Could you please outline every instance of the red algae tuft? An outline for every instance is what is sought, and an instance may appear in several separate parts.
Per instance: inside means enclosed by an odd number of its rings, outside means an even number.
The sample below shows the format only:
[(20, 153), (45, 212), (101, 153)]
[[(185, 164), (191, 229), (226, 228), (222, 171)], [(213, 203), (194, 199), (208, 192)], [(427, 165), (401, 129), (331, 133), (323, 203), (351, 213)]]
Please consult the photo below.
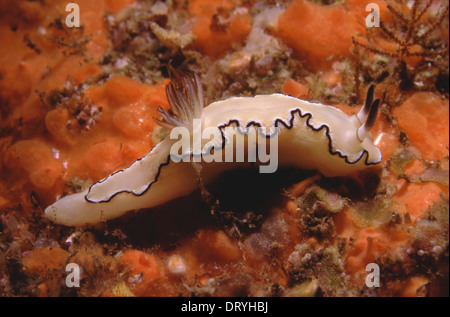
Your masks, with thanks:
[(449, 103), (448, 99), (444, 100), (439, 96), (435, 94), (427, 92), (417, 92), (409, 98), (400, 106), (394, 109), (393, 113), (396, 117), (399, 127), (404, 130), (414, 146), (420, 151), (423, 158), (427, 160), (437, 160), (442, 158), (448, 154), (449, 140), (449, 125), (448, 121), (449, 115)]
[[(222, 56), (227, 50), (231, 49), (233, 43), (243, 43), (251, 29), (251, 21), (247, 14), (243, 13), (229, 16), (233, 9), (233, 1), (215, 1), (195, 0), (189, 2), (190, 12), (194, 13), (195, 17), (195, 23), (193, 29), (196, 39), (193, 46), (205, 54), (214, 58)], [(224, 17), (219, 13), (225, 13)]]
[(39, 189), (50, 189), (55, 183), (58, 178), (62, 176), (62, 167), (58, 160), (54, 158), (51, 148), (44, 143), (38, 140), (21, 140), (10, 147), (6, 153), (5, 158), (5, 164), (10, 168), (21, 168), (28, 173), (31, 183)]
[(22, 259), (22, 263), (27, 271), (33, 274), (45, 274), (52, 270), (58, 269), (62, 272), (64, 269), (70, 253), (66, 251), (59, 247), (46, 247), (44, 248), (37, 248), (32, 251), (27, 253)]
[(288, 46), (293, 48), (296, 55), (300, 58), (306, 61), (306, 65), (315, 70), (321, 69), (331, 64), (331, 61), (341, 55), (350, 57), (352, 44), (351, 37), (358, 32), (363, 32), (364, 29), (353, 14), (342, 5), (328, 6), (319, 5), (305, 0), (297, 0), (279, 17), (278, 28), (279, 36), (286, 42)]
[(121, 259), (123, 263), (131, 268), (130, 275), (131, 276), (128, 281), (131, 290), (135, 295), (140, 296), (145, 295), (149, 288), (153, 287), (153, 283), (161, 274), (156, 258), (151, 254), (147, 253), (137, 250), (130, 249), (125, 251)]

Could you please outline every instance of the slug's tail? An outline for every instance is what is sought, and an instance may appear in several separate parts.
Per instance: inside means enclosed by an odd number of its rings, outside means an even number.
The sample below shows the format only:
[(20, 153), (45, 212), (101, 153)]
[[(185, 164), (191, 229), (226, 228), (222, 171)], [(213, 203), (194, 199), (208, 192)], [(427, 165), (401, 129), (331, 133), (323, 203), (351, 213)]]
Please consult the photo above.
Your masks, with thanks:
[(66, 196), (58, 200), (44, 211), (46, 216), (56, 223), (71, 226), (83, 226), (89, 224), (94, 224), (119, 217), (129, 211), (156, 206), (179, 197), (187, 195), (196, 189), (197, 185), (195, 172), (189, 164), (182, 162), (171, 165), (169, 152), (174, 141), (167, 138), (155, 146), (150, 153), (127, 168), (116, 172), (91, 186), (87, 191)]
[(358, 138), (361, 142), (369, 136), (369, 132), (372, 128), (376, 120), (378, 114), (378, 110), (382, 100), (378, 99), (374, 100), (374, 94), (375, 86), (371, 85), (368, 90), (366, 97), (365, 103), (360, 111), (357, 116), (362, 124), (360, 128), (358, 129), (357, 134)]

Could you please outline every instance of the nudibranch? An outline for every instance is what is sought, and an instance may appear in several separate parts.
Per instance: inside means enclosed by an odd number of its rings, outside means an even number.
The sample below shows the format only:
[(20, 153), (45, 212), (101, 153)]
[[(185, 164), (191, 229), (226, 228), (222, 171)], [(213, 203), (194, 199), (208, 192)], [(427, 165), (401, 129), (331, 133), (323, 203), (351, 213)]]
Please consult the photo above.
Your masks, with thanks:
[(204, 106), (201, 82), (196, 74), (183, 74), (172, 70), (173, 78), (166, 88), (167, 97), (171, 107), (169, 111), (159, 108), (160, 120), (154, 120), (162, 126), (174, 130), (183, 128), (192, 134), (191, 139), (207, 131), (211, 138), (201, 139), (201, 147), (177, 147), (178, 160), (173, 150), (180, 140), (169, 136), (159, 143), (146, 155), (124, 170), (119, 170), (82, 192), (65, 196), (46, 208), (45, 215), (56, 223), (71, 226), (80, 226), (98, 223), (124, 215), (127, 211), (153, 207), (190, 194), (201, 186), (210, 184), (226, 171), (249, 166), (262, 165), (261, 160), (253, 161), (231, 160), (219, 160), (226, 155), (228, 149), (248, 149), (247, 157), (257, 157), (254, 144), (276, 136), (276, 157), (278, 166), (303, 169), (316, 170), (326, 177), (343, 176), (381, 162), (381, 155), (369, 132), (376, 120), (380, 99), (374, 100), (374, 86), (369, 87), (365, 103), (358, 114), (348, 116), (335, 107), (310, 102), (282, 94), (260, 95), (252, 97), (234, 97)]

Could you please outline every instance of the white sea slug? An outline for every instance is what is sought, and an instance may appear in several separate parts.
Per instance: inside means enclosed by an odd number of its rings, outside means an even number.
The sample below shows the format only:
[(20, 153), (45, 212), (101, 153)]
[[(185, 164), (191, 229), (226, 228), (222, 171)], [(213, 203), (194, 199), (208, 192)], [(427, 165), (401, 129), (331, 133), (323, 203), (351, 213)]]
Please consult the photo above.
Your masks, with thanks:
[[(374, 90), (373, 86), (369, 88), (365, 104), (357, 115), (348, 116), (335, 107), (309, 102), (281, 94), (263, 95), (252, 97), (235, 97), (213, 103), (204, 108), (201, 82), (197, 75), (186, 75), (173, 71), (173, 79), (166, 89), (167, 97), (171, 107), (169, 112), (159, 108), (162, 120), (155, 120), (161, 125), (171, 129), (183, 127), (194, 136), (208, 131), (211, 139), (201, 140), (201, 152), (195, 150), (195, 145), (177, 152), (183, 157), (191, 159), (184, 161), (174, 160), (170, 153), (180, 140), (168, 137), (158, 144), (146, 155), (124, 170), (120, 170), (94, 184), (86, 191), (66, 196), (46, 208), (45, 214), (56, 223), (71, 226), (80, 226), (97, 223), (118, 217), (131, 210), (153, 207), (190, 194), (201, 186), (210, 184), (224, 172), (228, 170), (255, 165), (262, 167), (262, 160), (241, 162), (240, 160), (219, 162), (218, 158), (224, 158), (228, 150), (246, 149), (247, 158), (258, 156), (254, 146), (269, 138), (268, 134), (256, 137), (257, 133), (249, 127), (271, 128), (276, 131), (277, 150), (276, 154), (277, 166), (315, 170), (327, 177), (343, 176), (379, 163), (382, 155), (374, 144), (369, 132), (376, 119), (380, 100), (373, 100)], [(214, 156), (217, 160), (210, 160)]]

